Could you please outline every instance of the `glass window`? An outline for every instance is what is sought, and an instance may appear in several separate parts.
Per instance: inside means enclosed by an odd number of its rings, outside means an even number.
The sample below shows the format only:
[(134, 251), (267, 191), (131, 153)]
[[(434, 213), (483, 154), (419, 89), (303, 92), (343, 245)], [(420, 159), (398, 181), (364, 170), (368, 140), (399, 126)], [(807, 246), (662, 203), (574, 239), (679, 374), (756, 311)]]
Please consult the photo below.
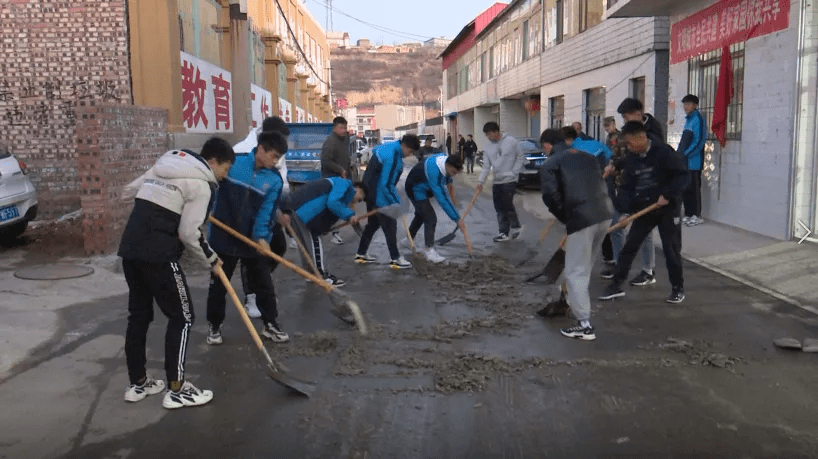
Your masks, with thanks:
[(495, 52), (496, 46), (492, 46), (489, 50), (489, 79), (494, 78), (497, 74), (497, 70), (496, 66), (497, 60), (495, 56)]
[(549, 99), (549, 109), (550, 115), (551, 127), (556, 129), (561, 128), (564, 124), (564, 96), (557, 96)]
[(485, 52), (481, 55), (480, 60), (480, 80), (478, 80), (482, 83), (486, 81), (487, 77), (487, 69), (486, 54)]
[(516, 28), (513, 33), (513, 60), (511, 66), (517, 65), (519, 63), (523, 61), (522, 46), (522, 42), (521, 38), (522, 36), (522, 32), (520, 28)]
[(528, 35), (529, 36), (528, 40), (529, 44), (528, 49), (528, 55), (529, 57), (537, 55), (541, 52), (540, 43), (541, 29), (542, 17), (540, 12), (537, 12), (530, 20)]
[[(705, 119), (710, 139), (715, 137), (709, 129), (712, 124), (716, 90), (717, 90), (720, 66), (721, 50), (716, 50), (698, 56), (689, 60), (688, 93), (698, 96), (700, 100), (699, 109)], [(740, 42), (730, 46), (733, 67), (734, 85), (734, 93), (733, 98), (728, 106), (728, 112), (726, 138), (730, 140), (741, 140), (743, 116), (744, 54), (744, 43)]]
[(563, 7), (563, 13), (562, 15), (563, 21), (562, 40), (577, 35), (579, 27), (579, 4), (580, 0), (564, 0), (560, 2)]
[(604, 87), (598, 87), (584, 90), (585, 113), (584, 128), (586, 134), (598, 140), (603, 139), (604, 130), (603, 129), (603, 120), (605, 116), (605, 97), (606, 91)]
[(529, 51), (530, 46), (529, 37), (529, 21), (527, 20), (523, 23), (522, 30), (522, 61), (528, 60), (530, 49)]
[(447, 98), (450, 99), (455, 97), (458, 95), (457, 86), (457, 76), (456, 67), (453, 66), (448, 69), (447, 74)]
[(638, 77), (630, 80), (630, 87), (629, 96), (636, 99), (640, 100), (644, 104), (646, 103), (646, 99), (645, 88), (646, 88), (645, 77)]
[(579, 32), (583, 32), (588, 29), (602, 22), (604, 11), (604, 0), (580, 0)]

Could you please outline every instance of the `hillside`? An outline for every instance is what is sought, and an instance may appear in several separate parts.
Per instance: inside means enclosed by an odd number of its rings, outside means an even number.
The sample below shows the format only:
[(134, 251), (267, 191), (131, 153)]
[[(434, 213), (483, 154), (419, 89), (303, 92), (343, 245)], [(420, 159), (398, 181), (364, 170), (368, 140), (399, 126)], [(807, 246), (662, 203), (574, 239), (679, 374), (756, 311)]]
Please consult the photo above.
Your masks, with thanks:
[(332, 82), (336, 100), (345, 99), (350, 106), (366, 103), (401, 104), (419, 104), (438, 100), (442, 83), (442, 62), (436, 59), (443, 48), (422, 48), (414, 53), (371, 53), (358, 49), (334, 49), (331, 54)]

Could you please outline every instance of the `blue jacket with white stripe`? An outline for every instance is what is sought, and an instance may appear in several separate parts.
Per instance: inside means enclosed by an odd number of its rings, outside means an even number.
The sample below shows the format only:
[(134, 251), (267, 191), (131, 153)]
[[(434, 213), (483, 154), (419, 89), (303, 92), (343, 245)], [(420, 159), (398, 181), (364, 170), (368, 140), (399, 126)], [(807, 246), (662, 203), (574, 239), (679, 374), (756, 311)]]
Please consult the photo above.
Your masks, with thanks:
[(329, 231), (334, 224), (340, 219), (347, 221), (354, 216), (354, 211), (349, 206), (355, 195), (355, 189), (351, 181), (335, 176), (312, 181), (301, 186), (285, 200), (281, 207), (283, 211), (294, 211), (298, 217), (309, 229), (314, 234), (323, 234)]
[(421, 201), (434, 196), (443, 210), (453, 221), (458, 222), (460, 219), (459, 213), (454, 205), (448, 190), (447, 185), (452, 182), (452, 178), (446, 175), (445, 170), (445, 162), (448, 156), (446, 153), (431, 156), (414, 166), (408, 175), (405, 186), (407, 194), (415, 201)]
[(571, 148), (588, 153), (599, 158), (601, 158), (604, 154), (604, 161), (606, 165), (612, 159), (613, 153), (611, 149), (606, 145), (592, 138), (588, 140), (577, 138), (572, 142)]
[(703, 153), (707, 132), (705, 123), (703, 117), (697, 108), (686, 116), (684, 130), (677, 151), (683, 154), (687, 159), (688, 170), (695, 171), (702, 169), (704, 157)]
[[(250, 154), (238, 155), (226, 178), (218, 190), (213, 216), (245, 236), (255, 241), (263, 239), (269, 243), (272, 238), (272, 229), (275, 224), (276, 212), (284, 182), (277, 169), (255, 169), (255, 148)], [(210, 244), (218, 254), (222, 255), (251, 258), (263, 257), (256, 250), (211, 224), (209, 235)]]
[(363, 181), (368, 190), (367, 199), (368, 206), (378, 208), (399, 203), (400, 199), (396, 188), (403, 170), (403, 152), (399, 141), (394, 141), (376, 147), (364, 173)]

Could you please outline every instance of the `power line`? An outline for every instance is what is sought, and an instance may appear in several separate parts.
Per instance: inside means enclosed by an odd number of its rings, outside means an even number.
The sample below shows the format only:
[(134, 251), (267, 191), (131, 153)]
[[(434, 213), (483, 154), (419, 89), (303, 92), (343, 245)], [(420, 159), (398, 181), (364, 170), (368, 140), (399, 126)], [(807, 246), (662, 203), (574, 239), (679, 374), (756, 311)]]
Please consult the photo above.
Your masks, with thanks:
[(332, 6), (330, 0), (314, 0), (317, 2), (322, 1), (330, 10), (349, 18), (374, 29), (388, 34), (411, 40), (423, 39), (426, 40), (434, 38), (430, 37), (397, 30), (375, 24), (359, 19), (340, 10)]
[(279, 1), (280, 0), (274, 0), (280, 12), (290, 34), (298, 50), (303, 57), (307, 65), (319, 81), (329, 87), (329, 83), (322, 79), (318, 73), (313, 67), (309, 60), (309, 59), (298, 41), (296, 34), (295, 34)]

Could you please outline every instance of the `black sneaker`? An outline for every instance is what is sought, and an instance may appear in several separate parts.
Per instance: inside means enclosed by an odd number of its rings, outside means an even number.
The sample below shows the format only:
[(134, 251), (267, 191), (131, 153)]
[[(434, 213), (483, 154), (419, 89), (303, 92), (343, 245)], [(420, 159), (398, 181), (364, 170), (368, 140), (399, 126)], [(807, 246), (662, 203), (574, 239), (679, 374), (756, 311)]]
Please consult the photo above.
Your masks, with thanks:
[(584, 340), (595, 340), (596, 338), (594, 328), (590, 326), (588, 327), (583, 327), (579, 322), (575, 326), (567, 328), (561, 329), (561, 333), (566, 337)]
[(625, 296), (625, 292), (620, 288), (612, 284), (605, 289), (602, 295), (599, 296), (598, 299), (603, 300), (612, 300), (612, 299)]
[(541, 317), (548, 318), (561, 316), (565, 316), (569, 308), (569, 306), (567, 302), (561, 299), (559, 300), (548, 304), (536, 313)]
[(608, 280), (613, 279), (615, 274), (615, 265), (614, 267), (604, 270), (600, 273), (601, 278)]
[(324, 281), (330, 285), (337, 288), (342, 287), (347, 284), (347, 282), (338, 278), (335, 276), (331, 274), (330, 274), (325, 277)]
[(494, 242), (503, 242), (510, 241), (511, 239), (508, 234), (504, 233), (501, 233), (493, 238)]
[(642, 270), (641, 273), (634, 278), (630, 281), (630, 285), (635, 286), (643, 286), (652, 284), (656, 284), (655, 276), (652, 274)]
[(284, 343), (289, 341), (290, 339), (287, 333), (283, 332), (280, 327), (277, 323), (267, 323), (264, 328), (262, 332), (262, 336), (266, 337), (277, 343)]
[(671, 293), (666, 300), (666, 302), (674, 304), (678, 304), (684, 301), (685, 295), (683, 289), (679, 288), (680, 289), (674, 288)]

